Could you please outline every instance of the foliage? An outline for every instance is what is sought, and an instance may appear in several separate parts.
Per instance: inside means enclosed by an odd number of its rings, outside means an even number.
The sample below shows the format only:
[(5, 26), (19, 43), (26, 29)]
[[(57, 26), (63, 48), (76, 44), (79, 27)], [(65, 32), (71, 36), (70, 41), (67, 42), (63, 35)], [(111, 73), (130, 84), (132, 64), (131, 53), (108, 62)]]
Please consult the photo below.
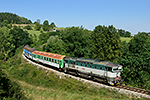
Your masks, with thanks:
[(131, 33), (129, 31), (121, 30), (123, 29), (118, 29), (118, 33), (119, 33), (121, 37), (131, 37)]
[(57, 26), (53, 23), (55, 22), (53, 22), (50, 24), (50, 28), (54, 29), (53, 28)]
[(39, 40), (37, 41), (41, 44), (42, 44), (46, 43), (50, 36), (53, 36), (58, 35), (59, 37), (60, 33), (61, 32), (49, 32), (45, 33), (41, 33), (39, 36)]
[(29, 25), (28, 25), (24, 27), (24, 29), (31, 30), (32, 30), (31, 26)]
[(89, 49), (91, 45), (90, 34), (88, 30), (86, 30), (82, 27), (70, 27), (72, 28), (67, 28), (63, 31), (60, 32), (60, 36), (55, 36), (55, 37), (53, 36), (48, 39), (47, 43), (43, 48), (44, 51), (47, 51), (55, 53), (64, 54), (65, 54), (72, 57), (85, 57), (89, 58), (91, 55), (92, 54), (90, 49)]
[(126, 83), (127, 83), (138, 86), (145, 88), (146, 88), (150, 89), (150, 58), (150, 36), (149, 38), (148, 34), (139, 33), (133, 37), (132, 40), (130, 40), (129, 44), (128, 44), (124, 42), (123, 44), (122, 53), (123, 53), (122, 57), (119, 58), (119, 63), (123, 65), (124, 69), (122, 73), (122, 76)]
[(18, 15), (11, 13), (6, 12), (2, 12), (1, 14), (0, 12), (0, 22), (6, 21), (7, 19), (7, 25), (8, 23), (11, 24), (9, 23), (20, 24), (28, 24), (32, 23), (30, 19), (29, 21), (28, 19), (23, 17), (19, 17)]
[(2, 99), (7, 100), (5, 99), (10, 100), (18, 100), (22, 99), (23, 100), (24, 99), (25, 100), (26, 98), (23, 93), (19, 85), (15, 82), (9, 79), (7, 75), (2, 71), (1, 66), (0, 68), (0, 84), (1, 82), (0, 87), (0, 99)]
[(117, 60), (117, 59), (121, 54), (121, 50), (120, 52), (121, 46), (121, 42), (119, 33), (117, 31), (112, 25), (107, 27), (99, 25), (97, 26), (96, 26), (92, 35), (93, 45), (93, 46), (92, 50), (94, 54), (93, 57), (96, 58), (100, 59), (101, 60), (111, 60), (109, 61)]
[(46, 20), (43, 22), (43, 26), (42, 26), (44, 31), (49, 31), (50, 28), (48, 20)]
[(20, 46), (30, 44), (30, 42), (29, 33), (27, 31), (23, 31), (23, 30), (17, 27), (14, 27), (14, 28), (10, 30), (9, 35), (11, 35), (10, 39), (11, 38), (12, 39), (11, 44), (15, 45), (15, 49), (19, 47)]
[(41, 19), (37, 19), (34, 23), (35, 25), (36, 22), (40, 24), (41, 21), (39, 20)]
[(9, 29), (5, 27), (0, 28), (0, 44), (1, 42), (0, 49), (0, 53), (1, 57), (0, 55), (0, 60), (6, 60), (11, 57), (15, 54), (15, 50), (19, 47), (23, 45), (30, 44), (30, 42), (33, 42), (29, 40), (31, 40), (29, 37), (29, 33), (25, 31), (24, 31), (21, 29), (15, 26), (14, 28), (9, 31)]
[(62, 35), (61, 33), (61, 38), (64, 42), (65, 43), (66, 55), (73, 57), (83, 57), (90, 58), (92, 53), (91, 54), (91, 49), (89, 49), (91, 46), (91, 35), (89, 31), (85, 29), (81, 26), (82, 27), (75, 27), (67, 28), (63, 31), (61, 31)]
[(51, 37), (47, 40), (47, 44), (43, 46), (43, 50), (47, 52), (50, 52), (59, 54), (62, 53), (60, 54), (65, 54), (66, 51), (64, 45), (65, 47), (65, 43), (60, 39), (59, 38), (57, 35), (55, 36), (49, 36)]
[(41, 29), (41, 25), (37, 22), (36, 21), (34, 28), (34, 29), (39, 31)]
[(8, 28), (4, 27), (3, 27), (1, 28), (0, 29), (0, 44), (1, 42), (0, 49), (0, 53), (1, 57), (0, 55), (0, 60), (5, 60), (12, 56), (12, 52), (15, 48), (15, 45), (10, 42), (14, 40), (13, 39), (12, 35), (9, 34), (9, 32)]
[(4, 27), (3, 26), (7, 27), (7, 24), (4, 22), (0, 22), (0, 27)]

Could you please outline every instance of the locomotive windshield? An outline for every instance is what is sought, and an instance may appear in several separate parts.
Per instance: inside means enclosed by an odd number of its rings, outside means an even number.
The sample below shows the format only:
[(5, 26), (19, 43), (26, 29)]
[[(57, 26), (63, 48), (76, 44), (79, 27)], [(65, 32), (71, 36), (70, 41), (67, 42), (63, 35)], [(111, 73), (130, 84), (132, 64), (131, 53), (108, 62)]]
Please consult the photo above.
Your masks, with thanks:
[(120, 67), (115, 67), (113, 68), (113, 72), (118, 72), (122, 71), (122, 66), (118, 66)]

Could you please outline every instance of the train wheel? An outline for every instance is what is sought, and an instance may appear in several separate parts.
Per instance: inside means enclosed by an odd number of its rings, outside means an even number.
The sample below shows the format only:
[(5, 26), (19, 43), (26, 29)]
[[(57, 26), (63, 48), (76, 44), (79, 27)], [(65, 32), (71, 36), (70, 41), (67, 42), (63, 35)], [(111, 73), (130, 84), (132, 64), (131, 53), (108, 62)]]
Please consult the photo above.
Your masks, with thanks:
[(82, 75), (79, 73), (81, 72), (76, 71), (78, 72), (76, 72), (78, 76)]
[(64, 73), (67, 73), (68, 70), (65, 68), (64, 71)]

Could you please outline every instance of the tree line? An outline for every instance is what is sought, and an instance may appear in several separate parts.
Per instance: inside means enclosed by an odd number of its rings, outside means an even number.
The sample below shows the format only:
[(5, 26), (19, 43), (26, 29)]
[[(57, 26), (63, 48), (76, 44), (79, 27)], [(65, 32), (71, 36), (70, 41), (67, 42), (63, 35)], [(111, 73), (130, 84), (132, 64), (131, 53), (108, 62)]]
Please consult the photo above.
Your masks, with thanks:
[(43, 23), (43, 25), (40, 24), (40, 19), (38, 19), (34, 22), (35, 26), (34, 25), (35, 30), (38, 30), (38, 32), (41, 28), (42, 27), (44, 31), (49, 31), (50, 29), (54, 29), (56, 26), (53, 21), (50, 25), (48, 21), (49, 20), (45, 20)]
[(0, 13), (0, 23), (4, 24), (2, 23), (11, 24), (9, 23), (16, 24), (31, 24), (32, 23), (31, 20), (26, 19), (28, 18), (18, 16), (18, 15), (11, 13), (7, 12), (4, 12)]

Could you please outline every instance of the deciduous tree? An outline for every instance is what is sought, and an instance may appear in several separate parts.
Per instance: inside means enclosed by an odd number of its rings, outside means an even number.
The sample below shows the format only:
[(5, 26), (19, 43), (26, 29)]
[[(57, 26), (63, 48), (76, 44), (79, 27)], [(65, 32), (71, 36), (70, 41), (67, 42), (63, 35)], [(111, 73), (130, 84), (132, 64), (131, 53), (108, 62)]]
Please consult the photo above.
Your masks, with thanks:
[(139, 86), (141, 86), (145, 88), (149, 88), (150, 90), (150, 66), (149, 68), (150, 64), (150, 36), (148, 36), (148, 34), (143, 33), (139, 33), (136, 35), (130, 40), (128, 48), (127, 47), (127, 46), (122, 49), (123, 53), (123, 57), (122, 55), (119, 59), (119, 63), (123, 65), (124, 69), (122, 73), (122, 76), (124, 80), (125, 78), (125, 82)]
[(43, 30), (45, 31), (49, 31), (50, 28), (48, 20), (45, 20), (43, 23)]
[(96, 26), (92, 35), (93, 45), (93, 49), (92, 47), (93, 54), (94, 52), (93, 58), (99, 58), (100, 60), (104, 60), (117, 61), (117, 59), (121, 54), (121, 50), (120, 52), (121, 46), (121, 42), (119, 33), (117, 31), (112, 25), (107, 27), (99, 25), (97, 26)]

